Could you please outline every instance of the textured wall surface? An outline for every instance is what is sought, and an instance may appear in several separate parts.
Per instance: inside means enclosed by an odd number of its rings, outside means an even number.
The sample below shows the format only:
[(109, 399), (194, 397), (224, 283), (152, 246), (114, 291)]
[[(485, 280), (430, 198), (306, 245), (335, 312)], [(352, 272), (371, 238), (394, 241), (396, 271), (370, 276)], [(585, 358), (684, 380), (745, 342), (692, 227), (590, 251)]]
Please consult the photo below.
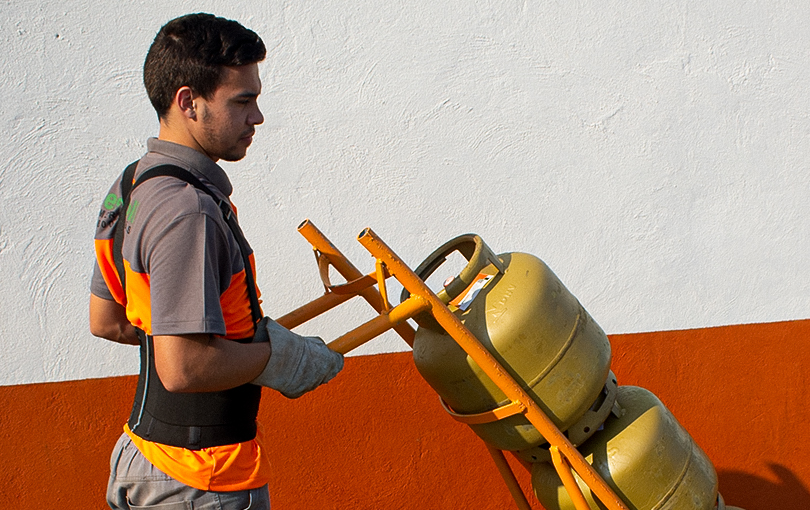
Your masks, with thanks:
[[(261, 70), (265, 90), (260, 99), (266, 118), (245, 161), (228, 165), (244, 227), (258, 255), (258, 274), (268, 314), (281, 315), (322, 292), (308, 244), (294, 230), (300, 221), (310, 217), (364, 272), (373, 269), (372, 259), (353, 238), (368, 225), (413, 266), (443, 241), (465, 232), (478, 232), (496, 251), (527, 251), (544, 258), (608, 333), (657, 331), (807, 318), (810, 307), (810, 220), (810, 97), (805, 89), (810, 75), (810, 3), (798, 0), (773, 3), (706, 1), (641, 2), (405, 1), (245, 1), (97, 3), (84, 0), (3, 2), (0, 28), (0, 211), (0, 385), (10, 385), (130, 374), (136, 372), (137, 353), (90, 337), (86, 323), (93, 229), (99, 205), (112, 178), (143, 152), (146, 137), (156, 134), (157, 122), (142, 89), (140, 68), (151, 38), (167, 19), (192, 10), (205, 10), (241, 21), (264, 37), (270, 52)], [(369, 316), (362, 304), (301, 327), (332, 339)], [(406, 346), (388, 334), (356, 352), (393, 352)]]

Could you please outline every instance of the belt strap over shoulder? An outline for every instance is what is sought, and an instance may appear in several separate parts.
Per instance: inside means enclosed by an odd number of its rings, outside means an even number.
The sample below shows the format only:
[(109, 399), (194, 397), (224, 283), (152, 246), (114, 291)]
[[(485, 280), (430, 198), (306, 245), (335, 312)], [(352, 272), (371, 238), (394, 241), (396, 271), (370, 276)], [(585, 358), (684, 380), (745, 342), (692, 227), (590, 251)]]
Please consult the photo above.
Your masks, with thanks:
[(184, 181), (210, 196), (218, 206), (239, 247), (245, 270), (247, 289), (251, 307), (251, 312), (254, 325), (262, 319), (261, 311), (256, 290), (255, 280), (249, 258), (249, 247), (244, 235), (229, 204), (220, 198), (189, 171), (174, 165), (162, 165), (151, 168), (145, 172), (133, 183), (134, 175), (138, 161), (129, 165), (125, 170), (121, 180), (122, 196), (123, 202), (119, 210), (119, 218), (115, 226), (113, 242), (113, 254), (115, 263), (123, 288), (125, 289), (125, 275), (122, 252), (123, 238), (125, 230), (126, 216), (132, 190), (147, 180), (162, 176), (170, 176)]

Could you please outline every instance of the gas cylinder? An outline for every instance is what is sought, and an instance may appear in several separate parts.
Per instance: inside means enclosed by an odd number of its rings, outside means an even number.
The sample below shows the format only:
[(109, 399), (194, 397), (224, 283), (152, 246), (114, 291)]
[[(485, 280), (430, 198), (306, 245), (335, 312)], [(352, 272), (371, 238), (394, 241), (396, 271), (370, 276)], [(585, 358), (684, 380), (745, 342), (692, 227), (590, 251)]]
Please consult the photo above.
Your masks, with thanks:
[[(437, 294), (453, 313), (523, 388), (560, 430), (565, 431), (577, 423), (604, 393), (610, 365), (610, 345), (604, 332), (544, 262), (530, 254), (515, 252), (495, 255), (478, 235), (469, 234), (453, 239), (432, 253), (415, 271), (425, 281), (456, 250), (468, 260), (468, 265)], [(414, 318), (418, 324), (413, 347), (415, 365), (422, 376), (438, 393), (446, 406), (454, 413), (464, 415), (483, 413), (508, 404), (510, 400), (428, 313)], [(489, 423), (470, 424), (473, 431), (487, 443), (499, 449), (515, 451), (534, 447), (546, 441), (523, 415), (519, 414)], [(462, 301), (457, 300), (465, 290), (469, 290)], [(406, 290), (402, 297), (403, 302), (409, 295)]]
[[(718, 482), (715, 470), (706, 455), (656, 396), (643, 388), (628, 386), (619, 386), (616, 402), (617, 412), (608, 417), (601, 430), (577, 448), (619, 497), (633, 510), (713, 510), (718, 502)], [(532, 485), (540, 503), (548, 510), (576, 510), (552, 463), (532, 464)], [(595, 510), (599, 508), (588, 488), (575, 473), (575, 478), (591, 508)]]
[[(573, 425), (566, 432), (567, 438), (574, 446), (578, 446), (594, 434), (600, 428), (611, 412), (615, 410), (615, 401), (618, 389), (616, 378), (611, 370), (601, 395), (597, 399), (589, 410)], [(551, 462), (551, 456), (548, 443), (544, 442), (534, 447), (514, 452), (516, 456), (528, 463)]]

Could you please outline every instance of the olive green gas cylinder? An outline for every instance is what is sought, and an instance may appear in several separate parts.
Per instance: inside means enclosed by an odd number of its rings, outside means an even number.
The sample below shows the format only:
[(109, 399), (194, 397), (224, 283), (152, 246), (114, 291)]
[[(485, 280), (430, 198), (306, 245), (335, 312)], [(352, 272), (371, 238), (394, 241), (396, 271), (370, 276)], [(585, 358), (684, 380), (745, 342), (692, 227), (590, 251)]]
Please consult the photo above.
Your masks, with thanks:
[[(454, 314), (525, 390), (561, 431), (565, 431), (579, 422), (598, 400), (603, 400), (610, 363), (610, 346), (606, 335), (552, 271), (537, 257), (524, 253), (505, 253), (496, 256), (478, 236), (470, 234), (453, 239), (431, 254), (415, 271), (424, 281), (455, 251), (460, 252), (470, 263), (437, 294)], [(418, 324), (413, 347), (415, 365), (422, 376), (436, 391), (453, 413), (465, 415), (483, 413), (509, 403), (509, 399), (453, 339), (428, 314), (414, 318)], [(542, 444), (546, 441), (522, 414), (492, 422), (470, 425), (474, 432), (487, 443), (501, 450), (522, 450)], [(454, 300), (468, 290), (461, 303)], [(609, 412), (613, 401), (604, 407)]]
[[(645, 389), (631, 386), (619, 386), (616, 401), (617, 415), (611, 414), (605, 422), (603, 428), (578, 447), (579, 451), (631, 510), (713, 510), (718, 502), (718, 480), (714, 469), (708, 458), (655, 395)], [(577, 510), (552, 464), (543, 462), (532, 465), (532, 485), (540, 503), (548, 510)], [(599, 509), (589, 489), (579, 477), (574, 475), (591, 509)]]

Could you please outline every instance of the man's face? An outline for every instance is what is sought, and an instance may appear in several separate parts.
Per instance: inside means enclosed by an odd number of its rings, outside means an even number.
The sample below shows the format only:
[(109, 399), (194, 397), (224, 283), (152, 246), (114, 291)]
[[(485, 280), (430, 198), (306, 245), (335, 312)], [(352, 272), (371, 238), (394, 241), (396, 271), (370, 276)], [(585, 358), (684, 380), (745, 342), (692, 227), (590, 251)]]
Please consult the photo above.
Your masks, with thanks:
[(243, 66), (225, 67), (222, 82), (208, 100), (201, 97), (196, 98), (198, 121), (198, 129), (195, 134), (195, 139), (204, 153), (213, 160), (237, 161), (243, 158), (255, 132), (254, 126), (262, 123), (264, 119), (257, 103), (257, 98), (261, 91), (261, 82), (259, 77), (257, 64)]

